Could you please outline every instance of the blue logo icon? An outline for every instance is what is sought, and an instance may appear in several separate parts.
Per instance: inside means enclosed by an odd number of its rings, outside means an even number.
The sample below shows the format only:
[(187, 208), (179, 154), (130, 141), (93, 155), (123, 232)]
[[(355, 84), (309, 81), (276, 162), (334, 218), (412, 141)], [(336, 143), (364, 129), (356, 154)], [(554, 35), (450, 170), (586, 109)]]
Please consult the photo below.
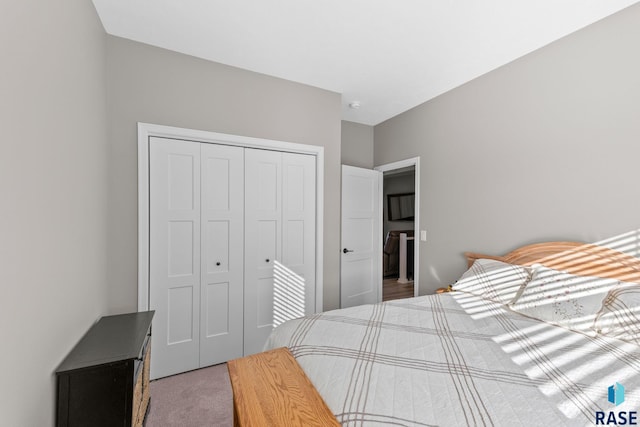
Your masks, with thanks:
[(620, 383), (616, 382), (615, 385), (611, 385), (608, 389), (608, 401), (616, 405), (617, 406), (624, 402), (625, 398), (624, 395), (625, 389)]

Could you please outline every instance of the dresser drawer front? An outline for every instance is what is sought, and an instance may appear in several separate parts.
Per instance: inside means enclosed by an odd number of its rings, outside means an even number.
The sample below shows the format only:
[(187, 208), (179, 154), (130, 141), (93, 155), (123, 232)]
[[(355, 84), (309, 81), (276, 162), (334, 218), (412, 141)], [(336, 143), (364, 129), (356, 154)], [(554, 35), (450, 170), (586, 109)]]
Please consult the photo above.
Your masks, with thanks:
[(68, 398), (59, 400), (58, 411), (58, 426), (71, 427), (91, 426), (93, 427), (122, 425), (122, 419), (126, 416), (131, 407), (125, 396), (130, 396), (132, 364), (118, 363), (73, 372), (68, 375), (60, 376), (58, 380), (58, 392), (60, 396), (68, 396)]

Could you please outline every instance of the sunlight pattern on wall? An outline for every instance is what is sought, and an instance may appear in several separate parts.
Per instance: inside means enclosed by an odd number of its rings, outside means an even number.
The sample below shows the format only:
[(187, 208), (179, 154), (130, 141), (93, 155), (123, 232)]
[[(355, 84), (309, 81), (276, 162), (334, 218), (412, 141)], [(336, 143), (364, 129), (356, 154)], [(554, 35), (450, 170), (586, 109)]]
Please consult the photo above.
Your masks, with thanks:
[(640, 258), (640, 229), (636, 229), (610, 238), (604, 239), (594, 243), (597, 245), (607, 247), (632, 256)]
[(305, 316), (305, 279), (276, 260), (274, 266), (273, 322), (273, 326), (276, 327), (286, 321), (292, 319)]

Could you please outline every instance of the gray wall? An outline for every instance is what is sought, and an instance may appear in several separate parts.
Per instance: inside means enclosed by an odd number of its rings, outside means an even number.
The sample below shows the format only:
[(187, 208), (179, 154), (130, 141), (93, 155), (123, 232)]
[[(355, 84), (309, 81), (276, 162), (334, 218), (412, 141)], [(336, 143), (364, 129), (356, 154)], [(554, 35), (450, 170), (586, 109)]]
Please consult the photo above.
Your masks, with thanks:
[(421, 228), (428, 230), (428, 242), (421, 243), (420, 276), (420, 293), (425, 294), (458, 278), (466, 267), (462, 252), (467, 250), (500, 254), (527, 243), (555, 239), (593, 242), (637, 229), (640, 221), (640, 81), (640, 8), (638, 4), (511, 63), (375, 127), (375, 165), (416, 156), (421, 156)]
[(137, 309), (137, 122), (143, 122), (322, 146), (325, 150), (324, 271), (324, 309), (339, 307), (339, 237), (340, 211), (334, 207), (340, 206), (340, 129), (341, 99), (339, 94), (207, 61), (115, 37), (107, 36), (108, 113), (109, 121), (109, 201), (108, 206), (109, 228), (109, 307), (114, 313)]
[(341, 160), (342, 164), (371, 169), (374, 165), (374, 155), (373, 151), (374, 141), (374, 137), (373, 126), (365, 125), (347, 121), (342, 121), (341, 136)]
[(107, 141), (106, 130), (105, 34), (91, 2), (83, 0), (56, 2), (21, 0), (3, 4), (0, 20), (2, 63), (0, 70), (0, 116), (2, 135), (0, 162), (0, 263), (2, 274), (0, 305), (0, 365), (2, 369), (0, 392), (0, 423), (4, 426), (52, 426), (54, 422), (55, 383), (53, 373), (64, 357), (97, 318), (104, 313), (107, 301), (106, 260)]

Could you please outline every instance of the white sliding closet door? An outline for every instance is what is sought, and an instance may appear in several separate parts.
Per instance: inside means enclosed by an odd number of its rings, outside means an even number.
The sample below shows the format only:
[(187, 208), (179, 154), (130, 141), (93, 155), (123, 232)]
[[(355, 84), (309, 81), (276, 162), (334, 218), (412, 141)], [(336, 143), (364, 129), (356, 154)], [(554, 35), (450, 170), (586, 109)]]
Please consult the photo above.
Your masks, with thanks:
[(159, 138), (151, 138), (150, 145), (150, 273), (150, 309), (156, 310), (153, 326), (154, 337), (152, 343), (154, 348), (151, 364), (151, 374), (153, 378), (161, 377), (199, 368), (200, 285), (200, 144)]
[(315, 156), (251, 149), (246, 149), (245, 154), (245, 317), (244, 354), (250, 355), (261, 351), (273, 327), (289, 319), (313, 313), (315, 308)]
[(201, 210), (202, 250), (200, 338), (200, 366), (207, 366), (243, 356), (243, 344), (244, 216), (244, 148), (211, 144), (201, 144), (202, 196)]

